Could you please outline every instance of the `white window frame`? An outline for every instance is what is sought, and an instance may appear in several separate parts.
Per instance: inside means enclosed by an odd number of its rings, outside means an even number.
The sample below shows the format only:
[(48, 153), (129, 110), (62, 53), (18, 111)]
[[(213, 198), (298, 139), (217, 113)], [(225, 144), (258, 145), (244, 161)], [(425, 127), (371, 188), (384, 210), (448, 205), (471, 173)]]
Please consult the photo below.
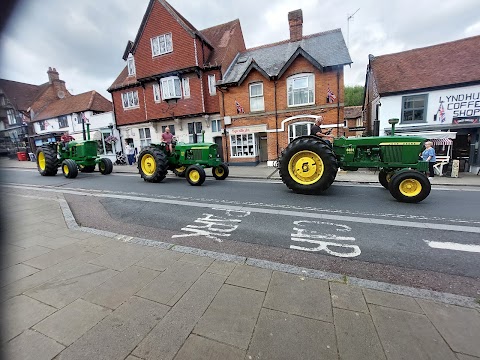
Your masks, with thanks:
[(297, 122), (295, 123), (289, 124), (288, 129), (288, 137), (289, 143), (293, 141), (296, 138), (303, 135), (297, 135), (296, 132), (296, 126), (301, 125), (307, 125), (307, 135), (310, 135), (311, 129), (314, 124), (315, 123), (309, 122)]
[(127, 57), (127, 61), (128, 75), (130, 76), (134, 76), (136, 73), (135, 63), (134, 58), (132, 54), (129, 54), (128, 59)]
[[(256, 82), (258, 83), (253, 83), (249, 85), (250, 108), (250, 112), (264, 111), (265, 110), (264, 101), (263, 82)], [(262, 102), (261, 107), (255, 108), (254, 108), (252, 100), (257, 99), (261, 97)], [(261, 94), (259, 95), (252, 95), (252, 88), (261, 85)]]
[(209, 75), (208, 76), (208, 82), (209, 92), (211, 96), (216, 95), (216, 89), (215, 85), (216, 83), (215, 78), (215, 74), (211, 74)]
[[(290, 76), (287, 80), (287, 101), (288, 107), (293, 107), (311, 105), (315, 104), (315, 77), (313, 73), (301, 73), (303, 74), (298, 74)], [(302, 103), (295, 103), (295, 92), (305, 91), (305, 90), (309, 92), (308, 97), (308, 102)], [(299, 88), (294, 88), (296, 80), (305, 79), (303, 78), (307, 78), (307, 87)], [(311, 91), (311, 96), (309, 95)]]
[[(163, 34), (156, 37), (151, 38), (152, 57), (154, 57), (173, 52), (173, 46), (172, 33), (165, 33), (167, 34)], [(163, 49), (162, 47), (163, 44)]]
[(161, 102), (161, 98), (160, 85), (159, 83), (154, 83), (153, 86), (153, 93), (154, 101), (157, 103)]
[(356, 127), (361, 127), (363, 126), (363, 122), (362, 118), (357, 118), (356, 121)]
[(165, 131), (166, 127), (169, 127), (170, 131), (170, 132), (174, 137), (175, 135), (175, 125), (173, 124), (169, 124), (171, 125), (162, 125), (161, 128), (161, 133), (163, 134)]
[(162, 78), (160, 81), (161, 89), (161, 93), (162, 99), (166, 100), (169, 99), (181, 98), (182, 97), (181, 90), (181, 85), (180, 78), (177, 76), (169, 76), (171, 77)]
[(13, 109), (7, 109), (7, 113), (8, 121), (10, 125), (15, 125), (17, 122), (15, 114), (15, 110)]
[(238, 158), (255, 158), (258, 154), (258, 150), (257, 141), (255, 133), (248, 133), (246, 134), (230, 135), (230, 149), (231, 157)]
[[(222, 131), (221, 120), (212, 120), (211, 122), (211, 126), (212, 132), (216, 132), (214, 133), (220, 132)], [(215, 127), (215, 131), (214, 129)]]
[[(203, 123), (200, 121), (194, 121), (187, 123), (187, 131), (189, 139), (189, 143), (195, 143), (194, 139), (196, 139), (196, 143), (198, 143), (202, 142), (202, 137)], [(193, 133), (190, 133), (190, 129), (189, 129), (191, 124), (193, 124)]]
[(189, 78), (187, 77), (183, 78), (182, 77), (182, 81), (183, 97), (186, 98), (190, 98), (190, 91)]
[[(144, 127), (146, 128), (139, 128), (138, 131), (139, 129), (140, 148), (142, 149), (145, 147), (149, 146), (151, 142), (151, 129), (148, 127)], [(148, 131), (148, 135), (150, 136), (147, 136), (147, 129)]]
[(137, 108), (139, 107), (139, 103), (138, 92), (136, 89), (135, 91), (131, 91), (120, 94), (122, 95), (122, 104), (124, 109), (130, 109)]

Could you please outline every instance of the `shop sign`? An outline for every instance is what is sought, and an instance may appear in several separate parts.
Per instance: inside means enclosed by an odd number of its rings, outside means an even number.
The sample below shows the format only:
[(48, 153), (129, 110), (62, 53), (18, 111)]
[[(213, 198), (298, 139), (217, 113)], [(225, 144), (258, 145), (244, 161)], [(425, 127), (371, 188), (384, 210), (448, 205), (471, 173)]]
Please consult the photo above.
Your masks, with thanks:
[(434, 121), (438, 121), (442, 123), (447, 120), (447, 113), (452, 114), (452, 124), (469, 124), (478, 123), (480, 115), (480, 92), (470, 92), (466, 93), (461, 93), (453, 95), (439, 96), (439, 106), (437, 111), (434, 115)]
[(246, 127), (242, 127), (232, 128), (228, 129), (228, 133), (231, 135), (244, 134), (251, 133), (266, 132), (266, 125), (264, 124), (262, 125), (255, 125)]
[(455, 124), (478, 124), (480, 116), (476, 116), (478, 117), (453, 117), (452, 123)]

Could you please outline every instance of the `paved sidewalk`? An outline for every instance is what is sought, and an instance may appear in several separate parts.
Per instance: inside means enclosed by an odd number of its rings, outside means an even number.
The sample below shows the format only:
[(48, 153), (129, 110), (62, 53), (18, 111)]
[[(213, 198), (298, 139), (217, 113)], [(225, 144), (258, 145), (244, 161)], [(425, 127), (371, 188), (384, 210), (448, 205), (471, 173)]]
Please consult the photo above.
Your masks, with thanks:
[[(270, 179), (280, 180), (280, 178), (275, 168), (266, 166), (265, 164), (260, 164), (256, 166), (229, 166), (230, 177), (235, 178)], [(340, 182), (369, 183), (373, 183), (378, 184), (378, 172), (365, 170), (353, 171), (344, 171), (340, 170), (337, 174), (335, 181)], [(431, 181), (432, 185), (473, 186), (480, 186), (480, 176), (470, 173), (460, 173), (459, 178), (443, 177), (436, 177)], [(4, 158), (0, 158), (0, 167), (19, 168), (27, 168), (36, 169), (36, 162), (24, 161), (12, 160)], [(113, 173), (131, 173), (138, 174), (137, 165), (115, 165), (113, 169)], [(211, 172), (207, 169), (207, 176), (211, 176)]]
[(404, 359), (467, 360), (480, 359), (480, 307), (472, 302), (471, 307), (454, 306), (422, 299), (356, 287), (337, 281), (323, 280), (185, 253), (174, 247), (170, 250), (130, 243), (67, 227), (65, 217), (71, 228), (74, 220), (65, 210), (66, 202), (9, 195), (3, 200), (8, 209), (6, 245), (2, 247), (0, 300), (2, 304), (3, 348), (8, 360), (25, 359), (130, 359), (217, 359), (221, 360), (252, 359), (341, 359), (345, 360)]

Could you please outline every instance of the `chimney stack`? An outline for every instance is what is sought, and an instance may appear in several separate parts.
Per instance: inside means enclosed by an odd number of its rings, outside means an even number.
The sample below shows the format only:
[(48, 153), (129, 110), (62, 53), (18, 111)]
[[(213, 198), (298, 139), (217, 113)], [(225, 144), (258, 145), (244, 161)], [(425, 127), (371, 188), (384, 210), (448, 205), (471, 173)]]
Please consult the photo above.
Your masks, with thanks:
[(290, 32), (290, 41), (293, 41), (292, 42), (301, 40), (303, 35), (303, 16), (302, 11), (303, 10), (299, 9), (298, 10), (292, 11), (288, 13), (288, 17)]
[(51, 84), (56, 80), (59, 80), (59, 74), (55, 68), (52, 69), (50, 66), (48, 71), (47, 72), (50, 85)]

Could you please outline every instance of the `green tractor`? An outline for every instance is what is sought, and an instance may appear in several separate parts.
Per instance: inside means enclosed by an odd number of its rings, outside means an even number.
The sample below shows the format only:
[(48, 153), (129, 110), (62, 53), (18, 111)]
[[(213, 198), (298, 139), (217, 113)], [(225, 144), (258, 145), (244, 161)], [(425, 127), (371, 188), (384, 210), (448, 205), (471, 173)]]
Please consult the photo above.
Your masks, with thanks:
[(111, 173), (113, 169), (113, 165), (111, 160), (107, 158), (100, 158), (97, 154), (97, 141), (90, 140), (89, 123), (87, 127), (88, 140), (80, 141), (71, 141), (67, 143), (60, 143), (60, 142), (44, 145), (37, 149), (36, 155), (37, 161), (37, 166), (39, 173), (43, 176), (52, 176), (56, 175), (59, 167), (61, 167), (63, 174), (66, 178), (73, 178), (77, 177), (79, 171), (88, 173), (94, 171), (97, 164), (101, 174), (106, 175)]
[(333, 146), (316, 136), (305, 136), (299, 137), (292, 141), (282, 153), (279, 163), (279, 171), (282, 181), (294, 192), (304, 194), (318, 194), (329, 188), (335, 179), (338, 168), (350, 171), (354, 171), (360, 168), (374, 168), (379, 169), (379, 182), (384, 188), (388, 189), (393, 197), (401, 202), (416, 203), (425, 199), (431, 191), (431, 184), (425, 173), (428, 169), (428, 162), (419, 160), (419, 155), (422, 151), (426, 138), (414, 136), (403, 137), (394, 135), (395, 125), (399, 119), (392, 119), (388, 121), (392, 124), (392, 136), (352, 138), (348, 139), (344, 137), (335, 140)]
[(206, 178), (205, 168), (212, 168), (212, 175), (218, 180), (224, 180), (229, 175), (229, 168), (222, 161), (218, 152), (218, 145), (214, 143), (207, 143), (203, 142), (194, 144), (178, 143), (174, 143), (172, 152), (169, 151), (168, 147), (165, 143), (155, 144), (151, 144), (140, 152), (138, 159), (138, 166), (139, 172), (144, 181), (156, 183), (160, 182), (166, 177), (168, 170), (173, 171), (178, 177), (186, 177), (187, 181), (193, 186), (199, 186), (203, 184)]

